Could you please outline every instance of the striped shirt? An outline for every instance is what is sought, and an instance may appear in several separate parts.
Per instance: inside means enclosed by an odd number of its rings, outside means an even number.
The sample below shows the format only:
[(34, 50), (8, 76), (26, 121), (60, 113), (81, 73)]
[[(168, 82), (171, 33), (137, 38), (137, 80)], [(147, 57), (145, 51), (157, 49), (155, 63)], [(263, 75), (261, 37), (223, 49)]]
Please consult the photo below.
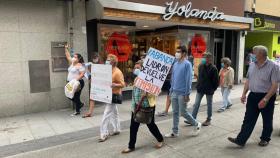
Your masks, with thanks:
[(267, 93), (271, 87), (273, 82), (279, 82), (280, 75), (279, 68), (275, 63), (268, 59), (267, 59), (263, 65), (259, 66), (258, 67), (257, 63), (251, 63), (248, 71), (247, 76), (249, 83), (249, 89), (251, 92), (260, 93)]

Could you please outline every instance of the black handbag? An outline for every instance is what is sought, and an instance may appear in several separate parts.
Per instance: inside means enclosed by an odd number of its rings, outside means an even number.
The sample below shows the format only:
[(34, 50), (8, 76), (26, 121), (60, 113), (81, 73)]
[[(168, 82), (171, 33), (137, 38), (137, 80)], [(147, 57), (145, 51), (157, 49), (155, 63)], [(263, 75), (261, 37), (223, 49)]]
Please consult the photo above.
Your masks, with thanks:
[(152, 107), (148, 107), (146, 108), (142, 107), (142, 104), (144, 100), (146, 97), (147, 96), (143, 96), (140, 101), (137, 105), (134, 113), (133, 114), (134, 121), (140, 123), (146, 124), (150, 124), (152, 121), (154, 113), (154, 108)]
[(122, 104), (122, 95), (120, 94), (113, 94), (112, 97), (112, 103), (117, 104)]

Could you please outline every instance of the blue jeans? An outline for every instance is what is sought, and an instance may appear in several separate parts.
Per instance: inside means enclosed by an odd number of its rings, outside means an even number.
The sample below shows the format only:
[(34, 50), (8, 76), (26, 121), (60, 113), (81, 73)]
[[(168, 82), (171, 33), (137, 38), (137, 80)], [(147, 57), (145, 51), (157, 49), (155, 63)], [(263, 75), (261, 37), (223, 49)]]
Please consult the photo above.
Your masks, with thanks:
[(224, 109), (225, 110), (228, 106), (232, 104), (232, 103), (229, 98), (229, 97), (231, 90), (227, 87), (221, 87), (221, 90), (223, 98), (223, 104), (221, 108), (222, 109)]
[[(204, 95), (203, 93), (198, 93), (197, 91), (194, 107), (193, 105), (193, 109), (192, 116), (196, 119), (198, 111), (199, 111), (199, 106), (200, 108), (201, 101)], [(209, 120), (210, 122), (212, 115), (212, 109), (213, 95), (206, 95), (207, 103), (207, 120)]]
[(197, 126), (198, 125), (198, 121), (194, 119), (192, 115), (188, 112), (186, 108), (187, 104), (185, 101), (185, 96), (176, 94), (177, 93), (173, 92), (171, 94), (171, 98), (173, 113), (173, 126), (172, 130), (174, 134), (178, 134), (179, 132), (178, 125), (179, 127), (179, 118), (180, 114), (182, 116), (189, 121), (193, 126)]

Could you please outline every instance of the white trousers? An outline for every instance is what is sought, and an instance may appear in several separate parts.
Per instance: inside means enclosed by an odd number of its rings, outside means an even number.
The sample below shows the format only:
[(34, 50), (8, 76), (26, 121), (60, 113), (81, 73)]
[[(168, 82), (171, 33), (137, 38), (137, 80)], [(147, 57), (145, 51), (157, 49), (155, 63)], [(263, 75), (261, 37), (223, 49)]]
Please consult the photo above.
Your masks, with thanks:
[(110, 123), (111, 123), (113, 127), (113, 131), (116, 132), (120, 132), (120, 127), (119, 114), (118, 109), (116, 104), (106, 104), (105, 109), (103, 116), (102, 121), (100, 128), (100, 133), (101, 137), (103, 137), (110, 134), (109, 133), (108, 127)]

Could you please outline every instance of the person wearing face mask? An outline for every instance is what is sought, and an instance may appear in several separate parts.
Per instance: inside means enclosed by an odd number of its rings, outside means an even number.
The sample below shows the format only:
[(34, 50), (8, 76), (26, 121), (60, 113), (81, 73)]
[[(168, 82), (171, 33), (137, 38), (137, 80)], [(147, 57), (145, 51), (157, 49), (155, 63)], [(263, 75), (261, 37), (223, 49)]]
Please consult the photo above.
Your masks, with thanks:
[[(152, 94), (146, 92), (134, 86), (133, 88), (132, 95), (131, 116), (130, 133), (130, 137), (128, 147), (121, 152), (124, 154), (129, 153), (135, 150), (135, 146), (136, 142), (137, 134), (140, 124), (134, 120), (134, 113), (138, 103), (141, 102), (143, 96), (147, 96), (143, 99), (142, 103), (142, 107), (145, 108), (153, 108), (153, 117), (151, 123), (147, 124), (146, 124), (149, 129), (149, 130), (157, 140), (157, 144), (156, 142), (155, 147), (157, 149), (162, 148), (164, 140), (163, 137), (156, 124), (155, 125), (154, 115), (156, 103), (156, 96)], [(143, 60), (140, 60), (135, 64), (134, 69), (134, 75), (138, 76), (140, 74), (142, 65), (143, 65)], [(137, 78), (138, 77), (136, 77), (135, 82)]]
[(191, 63), (187, 60), (186, 61), (187, 50), (185, 46), (179, 46), (177, 49), (177, 54), (176, 52), (175, 56), (177, 60), (174, 64), (172, 69), (170, 93), (173, 112), (173, 123), (172, 132), (165, 135), (165, 137), (170, 138), (175, 138), (179, 136), (179, 117), (182, 116), (186, 119), (190, 121), (190, 123), (194, 126), (193, 133), (191, 133), (195, 136), (199, 134), (201, 127), (201, 123), (194, 119), (192, 115), (188, 112), (186, 108), (188, 103), (190, 99), (189, 96), (191, 92), (192, 82), (192, 67)]
[[(271, 139), (271, 135), (273, 131), (273, 118), (275, 105), (274, 103), (276, 99), (276, 93), (278, 86), (280, 73), (279, 68), (274, 62), (268, 59), (268, 51), (267, 47), (260, 45), (257, 46), (253, 47), (253, 52), (256, 56), (256, 61), (253, 63), (251, 63), (247, 74), (245, 83), (242, 95), (240, 99), (243, 104), (247, 103), (246, 104), (246, 110), (241, 130), (236, 138), (228, 137), (228, 139), (230, 142), (242, 147), (244, 146), (251, 135), (253, 131), (257, 121), (260, 114), (262, 115), (263, 127), (261, 136), (258, 145), (264, 147), (268, 145)], [(248, 98), (247, 95), (248, 91), (249, 93)]]
[(229, 98), (230, 93), (234, 83), (234, 69), (230, 66), (231, 64), (231, 60), (228, 58), (226, 57), (221, 59), (221, 67), (222, 67), (219, 73), (220, 83), (221, 90), (223, 99), (223, 103), (221, 107), (218, 111), (219, 112), (223, 112), (227, 109), (229, 109), (232, 105), (232, 103)]
[[(106, 104), (106, 105), (103, 116), (102, 121), (100, 128), (100, 137), (99, 142), (103, 142), (107, 140), (109, 137), (109, 135), (119, 135), (121, 131), (120, 127), (119, 114), (117, 106), (117, 103), (114, 102), (114, 99), (113, 99), (111, 104)], [(105, 63), (107, 65), (112, 65), (112, 86), (111, 84), (113, 96), (117, 96), (121, 97), (122, 93), (122, 89), (125, 85), (123, 73), (121, 71), (117, 66), (118, 60), (117, 56), (113, 55), (114, 54), (109, 54)], [(109, 124), (112, 124), (113, 128), (113, 133), (109, 134), (109, 132), (108, 128)]]
[[(91, 86), (91, 65), (94, 64), (99, 64), (99, 59), (98, 55), (95, 55), (93, 58), (92, 63), (87, 63), (90, 64), (85, 66), (88, 66), (88, 71), (86, 71), (90, 74), (88, 74), (89, 86)], [(92, 117), (92, 116), (94, 109), (95, 104), (94, 100), (90, 99), (89, 104), (89, 111), (87, 112), (82, 116), (83, 118)]]
[[(198, 68), (198, 73), (197, 84), (196, 89), (197, 87), (197, 92), (195, 102), (193, 106), (193, 110), (192, 115), (195, 118), (197, 118), (197, 113), (198, 113), (201, 102), (202, 99), (204, 95), (206, 95), (207, 103), (207, 117), (206, 121), (201, 125), (205, 126), (209, 126), (211, 124), (212, 110), (212, 105), (214, 92), (215, 92), (219, 85), (218, 72), (216, 66), (212, 64), (212, 54), (208, 53), (205, 53)], [(191, 123), (187, 120), (186, 119), (185, 123), (189, 124)]]
[(69, 46), (67, 43), (65, 46), (65, 52), (66, 58), (69, 64), (68, 73), (67, 82), (69, 82), (74, 79), (80, 82), (80, 88), (79, 90), (75, 92), (73, 99), (70, 99), (74, 102), (76, 109), (75, 113), (74, 113), (70, 116), (75, 116), (80, 114), (80, 110), (84, 104), (81, 102), (80, 97), (82, 90), (84, 86), (84, 82), (83, 78), (85, 73), (85, 68), (83, 65), (84, 61), (83, 57), (79, 54), (75, 53), (72, 59), (69, 50)]

